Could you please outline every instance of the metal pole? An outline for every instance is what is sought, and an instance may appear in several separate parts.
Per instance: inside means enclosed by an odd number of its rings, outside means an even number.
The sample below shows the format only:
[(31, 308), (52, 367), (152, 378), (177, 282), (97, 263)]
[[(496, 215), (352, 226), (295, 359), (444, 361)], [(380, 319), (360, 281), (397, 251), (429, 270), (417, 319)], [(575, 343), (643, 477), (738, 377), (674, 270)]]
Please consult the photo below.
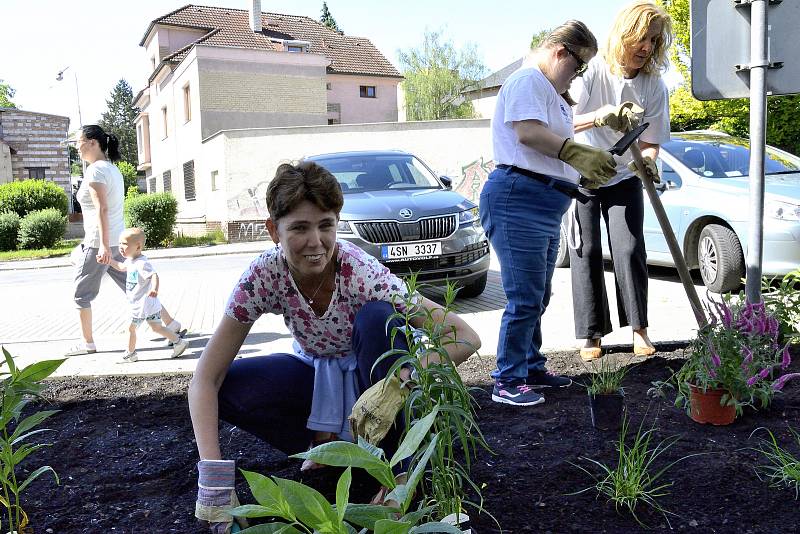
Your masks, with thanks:
[(747, 301), (751, 303), (761, 302), (761, 288), (763, 245), (764, 188), (764, 172), (766, 133), (766, 75), (769, 62), (767, 56), (767, 0), (752, 0), (750, 4), (751, 12), (750, 92), (750, 151), (749, 174), (750, 196), (750, 215), (746, 261), (746, 277), (745, 290)]
[(80, 102), (79, 91), (78, 86), (77, 75), (75, 71), (74, 73), (75, 82), (76, 88), (76, 96), (77, 104), (79, 119), (79, 126), (83, 126), (81, 113)]
[(672, 256), (676, 268), (696, 319), (698, 327), (702, 328), (707, 324), (707, 320), (683, 256), (682, 250), (678, 243), (652, 180), (646, 174), (641, 152), (638, 142), (634, 142), (630, 148), (634, 161), (642, 176), (642, 181), (652, 207), (655, 213)]

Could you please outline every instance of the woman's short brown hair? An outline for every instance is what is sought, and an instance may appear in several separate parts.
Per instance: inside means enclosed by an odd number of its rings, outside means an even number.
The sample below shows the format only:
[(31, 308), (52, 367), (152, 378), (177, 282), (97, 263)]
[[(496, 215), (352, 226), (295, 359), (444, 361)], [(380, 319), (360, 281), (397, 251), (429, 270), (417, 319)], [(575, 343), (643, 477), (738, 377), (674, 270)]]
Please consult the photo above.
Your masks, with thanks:
[(272, 220), (276, 221), (288, 214), (299, 206), (306, 199), (323, 211), (333, 211), (338, 218), (343, 205), (343, 195), (339, 184), (334, 176), (325, 168), (311, 161), (304, 161), (294, 165), (286, 163), (279, 166), (273, 179), (269, 184), (266, 195), (267, 207)]
[[(583, 22), (576, 20), (569, 20), (552, 30), (538, 45), (536, 49), (559, 47), (563, 46), (576, 53), (587, 53), (592, 57), (597, 53), (598, 45), (595, 36)], [(577, 105), (568, 92), (567, 90), (561, 95), (570, 106)]]

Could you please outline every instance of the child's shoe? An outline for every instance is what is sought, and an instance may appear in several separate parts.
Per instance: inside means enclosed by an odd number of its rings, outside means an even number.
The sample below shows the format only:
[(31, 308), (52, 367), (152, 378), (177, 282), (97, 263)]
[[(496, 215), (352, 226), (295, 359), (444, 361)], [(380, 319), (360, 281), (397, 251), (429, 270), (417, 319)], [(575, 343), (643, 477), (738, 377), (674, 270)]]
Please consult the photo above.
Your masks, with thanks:
[(131, 363), (139, 361), (138, 360), (138, 356), (136, 351), (131, 351), (133, 352), (127, 351), (123, 357), (124, 361), (127, 362)]
[(174, 343), (173, 347), (172, 358), (177, 358), (182, 355), (190, 343), (182, 338), (180, 338)]

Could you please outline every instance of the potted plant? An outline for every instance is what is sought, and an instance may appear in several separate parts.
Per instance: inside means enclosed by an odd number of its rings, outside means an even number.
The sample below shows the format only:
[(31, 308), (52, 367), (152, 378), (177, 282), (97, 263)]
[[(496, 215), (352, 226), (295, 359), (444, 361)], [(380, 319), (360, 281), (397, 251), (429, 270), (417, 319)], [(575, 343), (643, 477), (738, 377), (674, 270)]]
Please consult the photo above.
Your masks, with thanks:
[(592, 425), (599, 430), (618, 430), (621, 426), (625, 408), (624, 391), (622, 387), (622, 382), (629, 369), (626, 365), (614, 365), (608, 357), (600, 360), (594, 371), (589, 373), (589, 382), (585, 385), (589, 398), (589, 402)]
[(729, 296), (718, 302), (713, 300), (707, 308), (711, 322), (699, 330), (697, 337), (691, 342), (689, 357), (675, 376), (678, 393), (675, 402), (677, 406), (684, 406), (691, 418), (697, 422), (724, 425), (732, 423), (746, 405), (765, 409), (788, 380), (800, 377), (800, 373), (784, 374), (791, 361), (788, 344), (781, 347), (778, 341), (779, 323), (772, 313), (761, 303), (754, 304), (746, 302), (731, 304)]

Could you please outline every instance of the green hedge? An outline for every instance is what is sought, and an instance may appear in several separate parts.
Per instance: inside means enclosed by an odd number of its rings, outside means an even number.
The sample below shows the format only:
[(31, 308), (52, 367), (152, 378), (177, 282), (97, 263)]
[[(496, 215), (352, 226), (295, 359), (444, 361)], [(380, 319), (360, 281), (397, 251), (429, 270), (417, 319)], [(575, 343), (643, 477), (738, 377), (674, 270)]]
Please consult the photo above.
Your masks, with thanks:
[(139, 227), (145, 232), (147, 243), (151, 246), (161, 245), (170, 238), (177, 218), (177, 200), (170, 192), (149, 194), (142, 194), (129, 197), (125, 200), (125, 219), (126, 227)]
[(66, 217), (59, 212), (59, 210), (52, 208), (34, 211), (25, 216), (20, 223), (18, 241), (20, 249), (30, 249), (51, 248), (63, 238), (67, 224)]
[(4, 213), (0, 213), (0, 251), (16, 250), (20, 224), (20, 217), (14, 212), (6, 212)]
[(68, 199), (63, 189), (54, 183), (42, 180), (35, 180), (34, 179), (7, 183), (0, 185), (0, 212), (13, 211), (23, 218), (30, 212), (52, 208), (56, 209), (63, 215), (67, 215)]

